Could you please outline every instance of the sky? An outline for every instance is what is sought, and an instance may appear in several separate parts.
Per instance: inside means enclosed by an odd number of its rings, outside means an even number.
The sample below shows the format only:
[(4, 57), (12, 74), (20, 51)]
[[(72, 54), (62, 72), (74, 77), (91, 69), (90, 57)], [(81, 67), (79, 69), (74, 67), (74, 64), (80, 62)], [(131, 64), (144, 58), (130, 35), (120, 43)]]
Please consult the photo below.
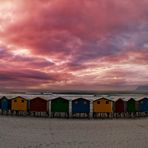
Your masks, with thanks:
[(0, 90), (16, 90), (14, 91), (27, 90), (98, 90), (96, 91), (105, 90), (134, 90), (139, 86), (148, 85), (148, 8), (148, 0), (0, 0)]

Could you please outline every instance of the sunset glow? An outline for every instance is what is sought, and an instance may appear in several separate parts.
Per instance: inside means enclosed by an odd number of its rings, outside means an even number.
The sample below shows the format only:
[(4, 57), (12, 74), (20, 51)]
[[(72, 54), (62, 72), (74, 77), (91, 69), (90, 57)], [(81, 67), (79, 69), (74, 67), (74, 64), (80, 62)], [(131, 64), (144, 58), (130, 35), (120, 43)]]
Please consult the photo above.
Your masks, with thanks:
[(18, 54), (18, 56), (21, 55), (19, 56), (28, 55), (30, 54), (30, 51), (26, 49), (17, 49), (19, 50), (15, 50), (14, 49), (13, 54), (17, 56)]
[(148, 85), (148, 20), (148, 13), (147, 8), (148, 4), (147, 0), (120, 0), (42, 0), (0, 0), (0, 87), (4, 90), (27, 90), (31, 89), (46, 90), (118, 90), (134, 90), (139, 86)]

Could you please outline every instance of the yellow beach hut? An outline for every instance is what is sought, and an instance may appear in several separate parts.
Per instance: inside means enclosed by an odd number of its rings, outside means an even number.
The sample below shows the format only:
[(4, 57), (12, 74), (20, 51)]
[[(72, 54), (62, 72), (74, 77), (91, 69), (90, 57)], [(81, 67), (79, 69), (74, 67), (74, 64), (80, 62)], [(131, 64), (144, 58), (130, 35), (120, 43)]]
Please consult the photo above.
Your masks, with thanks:
[(93, 102), (93, 112), (95, 116), (97, 113), (112, 113), (113, 111), (113, 101), (112, 101), (108, 99), (103, 97), (104, 98), (100, 98), (94, 101)]
[(27, 99), (26, 99), (22, 97), (19, 96), (14, 98), (11, 100), (11, 110), (14, 111), (27, 111), (28, 107), (28, 103)]

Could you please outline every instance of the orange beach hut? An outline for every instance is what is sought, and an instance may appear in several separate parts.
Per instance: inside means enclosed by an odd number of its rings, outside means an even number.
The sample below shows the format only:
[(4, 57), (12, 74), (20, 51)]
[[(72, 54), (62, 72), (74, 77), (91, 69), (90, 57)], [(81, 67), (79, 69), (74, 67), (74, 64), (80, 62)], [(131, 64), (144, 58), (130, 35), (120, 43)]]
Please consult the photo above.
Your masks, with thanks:
[(109, 113), (113, 112), (113, 101), (110, 100), (103, 97), (103, 98), (98, 99), (94, 101), (93, 102), (93, 112), (96, 113)]
[(11, 100), (11, 110), (14, 111), (27, 111), (28, 107), (28, 103), (27, 99), (26, 99), (22, 97), (18, 96), (19, 97), (16, 97), (12, 99)]

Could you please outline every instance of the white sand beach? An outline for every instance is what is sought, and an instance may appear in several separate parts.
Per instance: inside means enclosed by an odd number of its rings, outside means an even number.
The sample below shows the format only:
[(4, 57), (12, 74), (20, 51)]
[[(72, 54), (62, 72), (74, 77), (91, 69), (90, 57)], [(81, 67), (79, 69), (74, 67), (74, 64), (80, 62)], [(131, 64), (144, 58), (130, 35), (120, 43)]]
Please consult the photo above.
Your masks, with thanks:
[(98, 120), (90, 119), (92, 120), (86, 119), (88, 120), (82, 119), (60, 119), (40, 118), (22, 117), (0, 116), (0, 148), (127, 148), (125, 147), (132, 148), (148, 148), (148, 119), (140, 118), (142, 119), (110, 119)]

